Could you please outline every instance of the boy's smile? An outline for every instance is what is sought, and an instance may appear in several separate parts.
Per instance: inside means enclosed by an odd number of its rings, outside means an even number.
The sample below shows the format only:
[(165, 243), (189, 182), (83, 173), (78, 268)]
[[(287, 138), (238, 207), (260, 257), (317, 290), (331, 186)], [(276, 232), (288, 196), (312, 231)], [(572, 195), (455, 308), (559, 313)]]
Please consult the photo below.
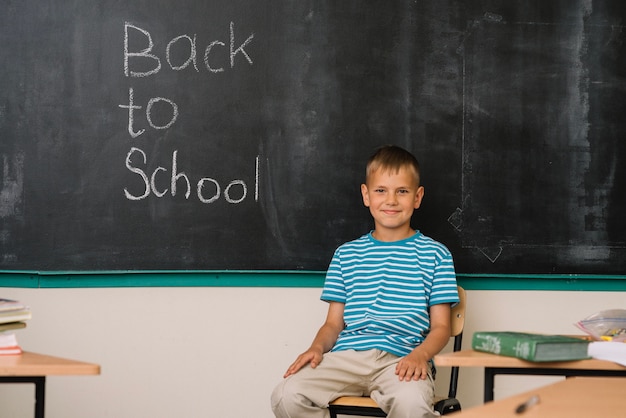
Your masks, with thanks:
[(395, 241), (407, 238), (414, 234), (410, 224), (411, 217), (415, 209), (419, 208), (424, 194), (424, 188), (418, 185), (416, 174), (404, 166), (397, 171), (380, 168), (370, 174), (366, 184), (361, 185), (361, 189), (364, 205), (369, 208), (375, 222), (374, 238), (383, 241)]

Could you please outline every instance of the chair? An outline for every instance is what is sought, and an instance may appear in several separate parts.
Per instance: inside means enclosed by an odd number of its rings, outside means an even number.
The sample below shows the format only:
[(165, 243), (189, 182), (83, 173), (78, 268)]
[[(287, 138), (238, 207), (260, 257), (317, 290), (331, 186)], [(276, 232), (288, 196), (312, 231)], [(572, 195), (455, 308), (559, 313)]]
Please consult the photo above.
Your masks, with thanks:
[[(386, 417), (387, 415), (383, 410), (379, 408), (375, 401), (369, 397), (364, 396), (360, 397), (354, 397), (345, 396), (336, 399), (329, 404), (330, 418), (337, 418), (338, 414), (363, 416), (372, 417)], [(460, 302), (456, 306), (451, 309), (451, 335), (454, 339), (453, 350), (458, 352), (461, 348), (462, 338), (465, 318), (466, 300), (466, 294), (464, 289), (459, 286), (458, 290)], [(456, 396), (459, 371), (459, 367), (452, 367), (450, 381), (448, 396), (441, 398), (439, 397), (435, 399), (434, 409), (442, 415), (461, 410), (461, 406)]]

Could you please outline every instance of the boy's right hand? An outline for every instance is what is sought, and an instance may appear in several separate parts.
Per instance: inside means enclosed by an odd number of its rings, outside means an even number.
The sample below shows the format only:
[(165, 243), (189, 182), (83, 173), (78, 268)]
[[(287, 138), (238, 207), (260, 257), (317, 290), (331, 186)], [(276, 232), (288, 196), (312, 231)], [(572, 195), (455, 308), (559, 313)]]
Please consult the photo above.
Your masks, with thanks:
[(325, 322), (319, 330), (313, 342), (308, 350), (299, 355), (295, 362), (291, 364), (285, 373), (284, 378), (294, 374), (307, 364), (310, 364), (312, 368), (316, 368), (321, 362), (323, 358), (323, 354), (331, 349), (337, 340), (339, 334), (344, 327), (343, 313), (344, 311), (344, 304), (339, 302), (331, 301), (329, 305), (327, 317)]
[(305, 352), (299, 355), (295, 361), (291, 364), (285, 373), (283, 377), (285, 378), (296, 373), (303, 367), (308, 363), (312, 368), (316, 368), (321, 362), (323, 358), (323, 354), (316, 350), (309, 349)]

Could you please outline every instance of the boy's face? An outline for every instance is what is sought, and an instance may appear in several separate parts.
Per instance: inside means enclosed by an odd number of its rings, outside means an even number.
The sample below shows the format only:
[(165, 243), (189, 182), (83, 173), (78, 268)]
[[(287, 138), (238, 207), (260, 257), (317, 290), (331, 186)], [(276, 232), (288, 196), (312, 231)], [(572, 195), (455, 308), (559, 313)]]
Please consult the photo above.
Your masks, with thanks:
[(409, 168), (402, 168), (396, 173), (392, 170), (387, 170), (380, 168), (370, 174), (366, 184), (362, 184), (361, 189), (364, 205), (369, 208), (375, 222), (375, 228), (374, 235), (376, 239), (383, 241), (394, 241), (404, 239), (414, 234), (410, 224), (411, 217), (415, 209), (419, 208), (424, 194), (424, 188), (418, 185), (415, 174)]

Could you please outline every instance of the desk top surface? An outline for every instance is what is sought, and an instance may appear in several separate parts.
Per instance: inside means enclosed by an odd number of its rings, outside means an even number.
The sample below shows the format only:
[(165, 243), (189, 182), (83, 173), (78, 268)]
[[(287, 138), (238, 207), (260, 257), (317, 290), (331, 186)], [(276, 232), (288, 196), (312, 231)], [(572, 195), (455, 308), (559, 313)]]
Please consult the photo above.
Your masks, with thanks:
[[(626, 378), (618, 377), (578, 377), (568, 379), (546, 386), (507, 398), (464, 410), (453, 415), (457, 418), (521, 418), (576, 418), (624, 416), (624, 404), (623, 399), (626, 392)], [(539, 403), (528, 408), (523, 414), (515, 414), (516, 407), (534, 395), (539, 395)]]
[(100, 374), (100, 366), (95, 364), (29, 352), (25, 352), (19, 355), (4, 355), (0, 356), (0, 376), (37, 376), (60, 375), (96, 375)]
[(498, 355), (470, 350), (460, 350), (462, 351), (439, 354), (434, 357), (435, 365), (440, 366), (484, 367), (523, 368), (550, 368), (592, 370), (617, 370), (626, 371), (626, 367), (620, 365), (609, 361), (593, 359), (570, 361), (548, 362), (532, 362), (512, 357)]

